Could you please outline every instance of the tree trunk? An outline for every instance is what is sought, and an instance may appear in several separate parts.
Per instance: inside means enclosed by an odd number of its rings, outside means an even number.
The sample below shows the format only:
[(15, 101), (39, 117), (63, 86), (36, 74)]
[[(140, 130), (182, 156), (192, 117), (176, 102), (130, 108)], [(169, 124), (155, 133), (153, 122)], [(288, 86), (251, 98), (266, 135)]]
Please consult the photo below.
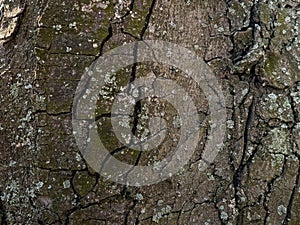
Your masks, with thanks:
[[(221, 224), (282, 224), (296, 225), (300, 223), (300, 154), (299, 143), (300, 125), (299, 120), (300, 104), (300, 49), (298, 35), (300, 18), (300, 4), (295, 0), (252, 0), (178, 0), (170, 1), (144, 0), (94, 1), (78, 0), (20, 0), (16, 1), (0, 0), (0, 77), (1, 81), (0, 154), (0, 224), (7, 224)], [(141, 186), (120, 184), (103, 175), (93, 167), (73, 135), (72, 118), (72, 106), (77, 86), (83, 74), (92, 68), (93, 63), (101, 62), (103, 54), (121, 45), (144, 40), (160, 40), (177, 44), (198, 55), (212, 71), (221, 87), (225, 99), (226, 121), (223, 126), (227, 129), (222, 147), (214, 160), (209, 161), (206, 170), (199, 169), (199, 165), (205, 161), (205, 151), (212, 129), (209, 98), (199, 85), (179, 68), (157, 62), (135, 63), (109, 77), (100, 92), (95, 114), (99, 138), (107, 150), (119, 160), (135, 166), (155, 164), (173, 150), (180, 136), (181, 124), (176, 122), (177, 109), (165, 100), (158, 98), (143, 99), (136, 103), (129, 123), (131, 131), (138, 137), (147, 136), (149, 117), (160, 115), (166, 122), (168, 128), (165, 139), (151, 151), (143, 152), (131, 149), (118, 140), (112, 129), (111, 120), (114, 115), (111, 110), (116, 94), (128, 83), (151, 76), (175, 82), (187, 92), (195, 104), (201, 123), (197, 146), (193, 155), (183, 168), (177, 168), (175, 173), (157, 183)]]

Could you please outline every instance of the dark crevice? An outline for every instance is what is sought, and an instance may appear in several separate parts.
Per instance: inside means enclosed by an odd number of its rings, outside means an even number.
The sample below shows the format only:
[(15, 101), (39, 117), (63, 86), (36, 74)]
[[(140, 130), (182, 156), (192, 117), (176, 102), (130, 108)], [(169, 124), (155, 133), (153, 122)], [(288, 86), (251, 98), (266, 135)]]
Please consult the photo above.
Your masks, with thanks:
[(109, 159), (113, 157), (113, 155), (114, 155), (126, 149), (128, 147), (126, 146), (122, 146), (118, 148), (117, 148), (110, 152), (111, 153), (107, 155), (105, 159), (104, 159), (102, 164), (101, 165), (101, 169), (100, 167), (99, 173), (101, 174), (103, 169), (107, 162), (109, 162)]
[(49, 116), (57, 117), (65, 115), (71, 115), (71, 109), (70, 111), (55, 113), (50, 113), (46, 110), (35, 110), (34, 112), (35, 116), (37, 114), (47, 114)]
[(255, 99), (253, 99), (248, 109), (247, 118), (245, 124), (243, 136), (243, 150), (241, 159), (240, 163), (233, 176), (233, 184), (235, 191), (235, 200), (237, 204), (237, 208), (239, 213), (237, 217), (237, 220), (239, 224), (242, 220), (242, 213), (239, 211), (241, 210), (239, 204), (239, 198), (238, 194), (241, 187), (241, 184), (242, 178), (246, 164), (245, 161), (244, 163), (246, 157), (249, 141), (249, 135), (251, 128), (252, 122), (255, 106)]
[[(41, 170), (45, 170), (51, 172), (55, 172), (70, 173), (68, 172), (72, 173), (79, 172), (87, 171), (87, 169), (76, 169), (60, 168), (54, 169), (52, 168), (40, 166), (35, 167)], [(27, 167), (22, 167), (25, 168)]]
[[(133, 118), (132, 135), (136, 135), (138, 123), (139, 123), (139, 116), (141, 112), (142, 108), (142, 105), (140, 99), (139, 101), (140, 95), (140, 89), (139, 92), (139, 96), (135, 99), (137, 100), (135, 105), (134, 107)], [(140, 40), (143, 40), (144, 35), (148, 27), (150, 20), (152, 14), (155, 6), (156, 0), (153, 0), (150, 6), (149, 11), (147, 15), (145, 20), (145, 24), (140, 34)], [(134, 64), (132, 65), (131, 72), (130, 83), (134, 82), (136, 78), (137, 68), (137, 57), (138, 43), (135, 43), (133, 51), (134, 59)], [(126, 179), (129, 174), (139, 162), (142, 154), (142, 151), (140, 151), (135, 161), (135, 163), (133, 167), (125, 174), (124, 173), (125, 179)], [(134, 201), (133, 204), (132, 208), (125, 217), (125, 222), (123, 223), (127, 224), (128, 222), (128, 217), (131, 210), (135, 207), (136, 201)], [(122, 192), (125, 197), (128, 191), (128, 187), (124, 185)]]
[(142, 41), (144, 36), (144, 35), (147, 29), (150, 22), (151, 17), (153, 13), (156, 2), (156, 0), (152, 0), (149, 10), (148, 14), (147, 15), (145, 20), (145, 24), (142, 30), (141, 29), (141, 33), (140, 35)]
[(104, 47), (105, 45), (110, 39), (113, 35), (113, 31), (111, 23), (108, 28), (108, 34), (103, 40), (100, 45), (99, 53), (96, 57), (97, 60), (99, 57), (103, 55)]
[(288, 95), (289, 103), (290, 103), (293, 114), (293, 119), (294, 121), (292, 129), (293, 128), (294, 128), (299, 121), (299, 112), (297, 112), (297, 103), (295, 103), (293, 97), (291, 96), (291, 92), (289, 92), (289, 97)]
[(103, 118), (111, 118), (112, 116), (112, 114), (110, 113), (102, 113), (104, 114), (96, 115), (95, 117), (95, 121), (97, 121)]
[[(254, 0), (251, 8), (250, 11), (249, 25), (247, 27), (243, 27), (239, 30), (234, 31), (233, 29), (231, 20), (228, 15), (230, 6), (229, 7), (229, 2), (225, 3), (227, 4), (226, 15), (227, 13), (227, 18), (229, 25), (229, 29), (230, 33), (229, 37), (232, 43), (233, 47), (231, 51), (229, 52), (231, 55), (231, 59), (234, 65), (235, 64), (236, 64), (244, 59), (244, 58), (254, 45), (256, 40), (255, 35), (257, 29), (256, 29), (255, 25), (259, 23), (259, 19), (257, 18), (258, 10), (258, 6), (255, 2), (255, 0)], [(250, 27), (252, 30), (252, 40), (251, 44), (244, 49), (240, 50), (236, 53), (237, 48), (237, 44), (235, 38), (235, 34), (240, 32), (244, 32), (248, 30)]]
[(285, 218), (282, 224), (284, 225), (288, 225), (291, 219), (292, 214), (292, 210), (295, 197), (296, 193), (298, 192), (300, 181), (300, 156), (298, 155), (297, 154), (298, 162), (298, 171), (295, 183), (291, 194), (287, 208), (287, 213)]
[(124, 30), (126, 29), (122, 28), (121, 27), (121, 31), (122, 33), (131, 37), (137, 41), (139, 40), (139, 37), (136, 36)]
[(132, 205), (126, 213), (125, 216), (124, 221), (124, 225), (128, 225), (129, 223), (129, 222), (128, 219), (129, 221), (130, 211), (131, 213), (137, 204), (139, 202), (137, 200), (133, 200), (133, 204)]

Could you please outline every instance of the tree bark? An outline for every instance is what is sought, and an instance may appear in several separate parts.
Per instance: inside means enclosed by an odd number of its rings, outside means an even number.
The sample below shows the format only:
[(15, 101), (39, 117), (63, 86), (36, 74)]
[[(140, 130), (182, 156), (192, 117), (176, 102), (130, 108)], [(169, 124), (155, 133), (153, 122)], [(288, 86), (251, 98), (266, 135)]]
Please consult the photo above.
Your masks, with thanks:
[[(87, 1), (83, 0), (20, 0), (16, 1), (0, 0), (0, 104), (0, 159), (0, 224), (206, 224), (282, 224), (296, 225), (300, 223), (300, 156), (299, 143), (300, 125), (299, 120), (300, 104), (300, 51), (299, 40), (300, 4), (295, 0), (255, 0), (251, 1), (241, 0), (160, 0)], [(115, 158), (133, 165), (147, 165), (162, 159), (171, 151), (180, 133), (176, 127), (170, 128), (164, 142), (149, 153), (131, 150), (119, 142), (113, 132), (110, 121), (112, 103), (116, 94), (128, 83), (150, 75), (175, 81), (189, 93), (197, 108), (202, 125), (197, 148), (189, 163), (176, 174), (165, 180), (153, 185), (138, 187), (122, 185), (105, 178), (93, 170), (78, 148), (72, 131), (72, 105), (77, 85), (87, 68), (107, 51), (124, 44), (144, 40), (162, 40), (178, 44), (196, 53), (212, 70), (222, 88), (226, 104), (226, 135), (221, 151), (204, 172), (198, 169), (210, 130), (210, 112), (207, 97), (194, 81), (188, 78), (177, 68), (159, 63), (136, 63), (115, 74), (115, 83), (107, 85), (99, 97), (95, 114), (97, 120), (99, 138)], [(168, 127), (174, 125), (176, 110), (163, 101), (154, 102), (142, 100), (135, 107), (132, 124), (132, 132), (139, 137), (147, 128), (146, 121), (157, 112), (164, 112)]]

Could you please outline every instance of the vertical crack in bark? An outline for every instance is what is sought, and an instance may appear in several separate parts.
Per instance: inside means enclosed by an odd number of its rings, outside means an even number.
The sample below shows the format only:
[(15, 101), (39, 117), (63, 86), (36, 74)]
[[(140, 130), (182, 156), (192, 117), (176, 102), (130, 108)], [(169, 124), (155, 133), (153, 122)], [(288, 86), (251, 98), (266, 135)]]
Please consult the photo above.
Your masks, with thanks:
[(298, 191), (300, 182), (300, 156), (298, 155), (297, 155), (299, 167), (298, 165), (298, 171), (295, 183), (291, 194), (287, 208), (287, 213), (285, 218), (283, 222), (283, 225), (288, 225), (291, 219), (292, 214), (292, 210), (295, 197), (295, 196)]
[(124, 225), (132, 224), (130, 222), (129, 224), (129, 219), (130, 213), (135, 207), (136, 206), (138, 201), (134, 199), (133, 200), (133, 204), (132, 205), (126, 213), (125, 216), (124, 221)]
[(154, 8), (156, 3), (156, 0), (152, 0), (152, 2), (150, 6), (149, 11), (147, 15), (145, 20), (145, 24), (142, 30), (140, 35), (141, 39), (142, 41), (144, 36), (144, 35), (147, 29), (150, 22), (151, 17), (153, 13)]
[[(133, 120), (132, 134), (135, 135), (137, 130), (137, 128), (139, 121), (139, 117), (142, 108), (141, 101), (137, 101), (137, 102), (134, 107)], [(148, 27), (156, 2), (156, 0), (152, 0), (148, 13), (145, 20), (145, 24), (140, 34), (140, 40), (143, 40), (144, 35)], [(137, 64), (138, 63), (134, 63), (131, 70), (131, 75), (130, 82), (134, 82), (136, 78), (137, 68)], [(130, 213), (135, 207), (138, 201), (134, 200), (132, 206), (125, 215), (124, 225), (128, 224), (128, 221)], [(137, 61), (137, 53), (138, 43), (136, 43), (134, 47), (134, 51), (133, 53), (135, 62)], [(142, 155), (142, 151), (140, 151), (135, 161), (134, 166), (137, 166), (139, 162)], [(125, 176), (126, 178), (134, 168), (133, 166), (132, 169), (127, 172)], [(122, 192), (126, 194), (127, 188), (125, 185), (122, 191)]]
[(233, 176), (233, 183), (235, 191), (235, 199), (237, 206), (238, 214), (237, 219), (238, 223), (242, 222), (242, 217), (241, 208), (239, 205), (239, 196), (238, 196), (240, 188), (241, 188), (241, 182), (245, 166), (246, 166), (246, 163), (244, 163), (245, 157), (246, 159), (246, 155), (249, 139), (248, 141), (249, 132), (251, 129), (251, 125), (254, 111), (255, 107), (255, 99), (252, 99), (251, 103), (248, 109), (248, 113), (247, 118), (245, 124), (244, 132), (243, 137), (243, 151), (241, 161)]
[[(294, 152), (298, 160), (298, 170), (294, 186), (292, 192), (290, 196), (289, 201), (287, 208), (287, 212), (283, 222), (283, 225), (288, 225), (291, 219), (292, 214), (292, 210), (295, 197), (296, 193), (298, 192), (300, 181), (300, 155), (296, 152)], [(291, 92), (289, 92), (289, 100), (293, 114), (294, 123), (293, 125), (293, 129), (295, 126), (299, 121), (299, 117), (298, 113), (296, 109), (296, 104), (291, 96)], [(297, 142), (296, 137), (292, 137), (294, 138), (291, 140), (294, 144), (296, 149), (299, 150), (299, 147)]]
[[(141, 101), (137, 101), (137, 102), (134, 108), (133, 121), (133, 123), (132, 132), (134, 136), (136, 133), (137, 127), (139, 120), (139, 116), (141, 112), (142, 104), (141, 106)], [(156, 0), (153, 0), (150, 6), (149, 11), (147, 15), (145, 20), (145, 24), (140, 34), (141, 40), (143, 40), (144, 35), (147, 29), (153, 12), (156, 2)], [(137, 68), (137, 63), (134, 63), (131, 70), (131, 75), (130, 82), (134, 82), (136, 78)], [(134, 60), (137, 61), (137, 52), (138, 44), (136, 43), (134, 47), (134, 53), (133, 51), (134, 56)], [(134, 165), (138, 165), (142, 152), (141, 150)]]
[(110, 22), (108, 29), (108, 34), (103, 40), (100, 45), (100, 48), (99, 53), (96, 57), (96, 59), (97, 59), (104, 54), (103, 53), (103, 52), (105, 44), (108, 42), (113, 35), (113, 32), (111, 23)]
[[(255, 45), (256, 37), (255, 35), (257, 31), (256, 25), (259, 24), (259, 20), (260, 19), (256, 18), (259, 11), (258, 6), (259, 8), (257, 1), (253, 0), (252, 5), (250, 11), (249, 25), (245, 27), (240, 28), (239, 30), (235, 30), (233, 29), (231, 20), (229, 16), (228, 17), (230, 5), (229, 7), (229, 5), (230, 1), (225, 2), (227, 7), (226, 11), (230, 34), (229, 37), (232, 43), (233, 47), (231, 51), (230, 51), (232, 63), (235, 65), (244, 60), (247, 55)], [(238, 55), (235, 51), (237, 44), (234, 37), (236, 33), (245, 31), (250, 28), (252, 29), (252, 34), (251, 32), (252, 37), (252, 41), (251, 45), (250, 45), (240, 53)], [(262, 37), (262, 34), (260, 30), (260, 34)]]

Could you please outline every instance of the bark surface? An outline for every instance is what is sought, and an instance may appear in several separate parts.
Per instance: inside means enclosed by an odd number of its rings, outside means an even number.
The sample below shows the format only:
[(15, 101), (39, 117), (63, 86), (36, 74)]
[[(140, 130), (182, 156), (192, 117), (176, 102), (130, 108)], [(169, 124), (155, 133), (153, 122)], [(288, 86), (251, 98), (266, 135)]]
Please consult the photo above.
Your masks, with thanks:
[[(0, 224), (143, 224), (214, 224), (231, 225), (235, 224), (296, 225), (300, 224), (300, 120), (300, 42), (299, 37), (300, 5), (298, 0), (144, 0), (103, 1), (99, 0), (0, 0), (0, 160)], [(199, 87), (176, 68), (156, 63), (135, 64), (116, 73), (101, 92), (95, 114), (98, 122), (98, 133), (104, 144), (116, 158), (135, 165), (147, 165), (165, 157), (166, 153), (170, 152), (178, 135), (178, 128), (173, 126), (176, 110), (165, 102), (155, 103), (143, 99), (135, 108), (132, 123), (134, 133), (138, 136), (144, 135), (148, 118), (159, 112), (165, 112), (170, 118), (166, 118), (171, 131), (161, 146), (147, 153), (130, 150), (117, 141), (110, 124), (110, 110), (115, 95), (126, 83), (150, 74), (171, 79), (187, 89), (194, 101), (203, 124), (198, 146), (192, 159), (181, 171), (167, 180), (154, 185), (142, 187), (129, 187), (110, 182), (91, 169), (78, 149), (72, 131), (71, 115), (72, 103), (77, 85), (84, 71), (105, 52), (125, 43), (147, 39), (170, 41), (193, 51), (211, 67), (222, 86), (225, 95), (227, 112), (226, 139), (222, 148), (214, 162), (203, 172), (197, 168), (208, 137), (209, 125), (209, 110), (207, 100)]]

